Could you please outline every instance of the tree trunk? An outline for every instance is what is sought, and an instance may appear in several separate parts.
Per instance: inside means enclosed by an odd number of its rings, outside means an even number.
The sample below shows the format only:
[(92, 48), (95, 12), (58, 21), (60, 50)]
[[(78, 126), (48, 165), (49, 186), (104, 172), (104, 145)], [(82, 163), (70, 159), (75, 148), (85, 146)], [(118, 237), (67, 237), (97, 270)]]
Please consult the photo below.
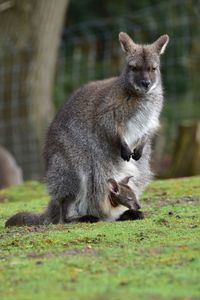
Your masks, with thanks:
[(61, 33), (67, 6), (68, 0), (8, 0), (0, 1), (0, 92), (1, 96), (0, 117), (0, 143), (7, 147), (16, 156), (19, 166), (20, 164), (24, 171), (25, 178), (29, 178), (38, 177), (42, 171), (42, 148), (44, 141), (45, 130), (53, 116), (52, 92), (57, 55)]

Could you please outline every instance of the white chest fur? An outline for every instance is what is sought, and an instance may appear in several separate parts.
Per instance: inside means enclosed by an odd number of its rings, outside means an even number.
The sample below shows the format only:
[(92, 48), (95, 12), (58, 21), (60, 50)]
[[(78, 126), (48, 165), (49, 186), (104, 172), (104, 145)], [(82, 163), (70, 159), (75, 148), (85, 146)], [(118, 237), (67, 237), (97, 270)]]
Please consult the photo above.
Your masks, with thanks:
[(127, 143), (131, 148), (137, 144), (138, 140), (140, 140), (145, 134), (149, 134), (152, 133), (158, 128), (159, 124), (159, 118), (160, 110), (156, 109), (155, 108), (151, 102), (141, 105), (141, 106), (131, 119), (127, 122), (125, 130), (125, 134), (124, 137)]

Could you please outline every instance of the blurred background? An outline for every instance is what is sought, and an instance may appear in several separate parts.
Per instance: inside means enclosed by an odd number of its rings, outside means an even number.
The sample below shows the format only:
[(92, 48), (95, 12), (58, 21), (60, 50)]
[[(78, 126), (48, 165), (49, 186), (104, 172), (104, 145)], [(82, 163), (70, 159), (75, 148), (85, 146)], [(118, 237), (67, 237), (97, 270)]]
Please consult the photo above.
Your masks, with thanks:
[(6, 169), (5, 164), (9, 160), (9, 170), (18, 168), (24, 179), (41, 179), (44, 175), (42, 153), (46, 130), (49, 123), (62, 103), (68, 99), (72, 91), (88, 81), (119, 75), (123, 62), (123, 56), (118, 40), (118, 32), (125, 31), (138, 43), (150, 43), (166, 32), (170, 37), (170, 42), (165, 54), (162, 58), (162, 72), (165, 91), (165, 105), (161, 119), (162, 126), (154, 142), (154, 150), (152, 163), (158, 177), (169, 177), (188, 176), (200, 174), (200, 37), (200, 1), (194, 0), (170, 0), (166, 1), (146, 0), (135, 1), (129, 0), (70, 0), (0, 0), (0, 145), (4, 147), (0, 151), (0, 170)]

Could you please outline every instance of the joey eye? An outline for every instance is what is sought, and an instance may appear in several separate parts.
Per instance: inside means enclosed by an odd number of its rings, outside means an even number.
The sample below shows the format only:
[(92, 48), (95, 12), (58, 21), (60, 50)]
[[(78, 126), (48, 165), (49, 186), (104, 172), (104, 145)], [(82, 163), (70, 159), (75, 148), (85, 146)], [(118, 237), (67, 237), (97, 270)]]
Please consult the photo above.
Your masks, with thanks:
[(157, 68), (155, 67), (153, 67), (152, 70), (153, 71), (155, 72)]

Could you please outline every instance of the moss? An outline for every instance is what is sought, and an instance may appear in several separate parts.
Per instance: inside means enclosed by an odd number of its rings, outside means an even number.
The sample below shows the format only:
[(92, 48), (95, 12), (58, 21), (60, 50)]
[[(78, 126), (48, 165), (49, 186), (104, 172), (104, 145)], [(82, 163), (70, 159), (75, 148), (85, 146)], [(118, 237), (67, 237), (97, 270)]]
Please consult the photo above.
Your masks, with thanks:
[(200, 204), (200, 177), (173, 180), (157, 181), (152, 183), (144, 194), (142, 203), (146, 218), (138, 221), (88, 224), (55, 225), (35, 227), (11, 228), (5, 230), (4, 225), (6, 218), (15, 212), (24, 209), (39, 211), (45, 206), (48, 200), (48, 196), (43, 185), (36, 182), (32, 182), (0, 192), (0, 196), (4, 199), (0, 204), (1, 213), (0, 226), (0, 298), (8, 300), (15, 299), (42, 299), (67, 299), (116, 300), (125, 298), (132, 299), (199, 299), (200, 291), (199, 283), (200, 261)]

